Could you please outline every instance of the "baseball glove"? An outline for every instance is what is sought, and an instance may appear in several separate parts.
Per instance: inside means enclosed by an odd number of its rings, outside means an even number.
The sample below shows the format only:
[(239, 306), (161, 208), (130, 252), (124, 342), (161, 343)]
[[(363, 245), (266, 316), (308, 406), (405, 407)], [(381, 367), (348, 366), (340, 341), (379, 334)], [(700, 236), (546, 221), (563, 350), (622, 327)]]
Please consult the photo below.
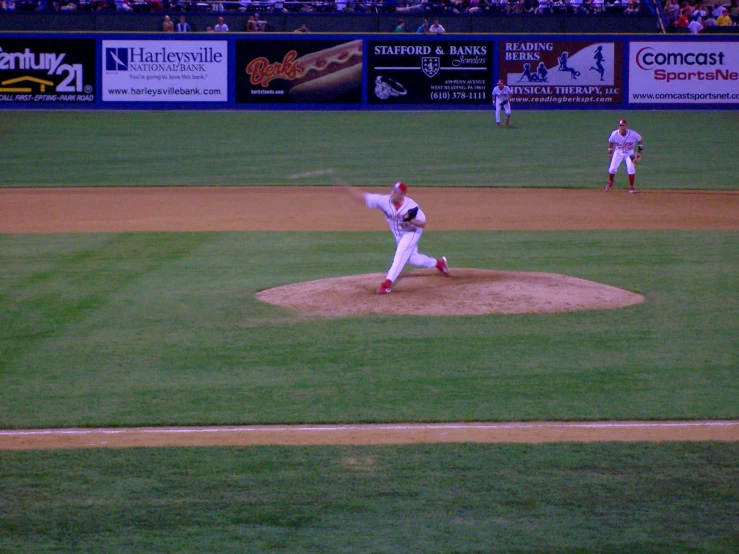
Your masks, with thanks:
[(503, 106), (503, 107), (507, 105), (508, 105), (509, 101), (507, 100), (501, 102), (501, 106)]
[(634, 164), (639, 164), (641, 160), (642, 156), (642, 154), (640, 153), (636, 153), (636, 155), (634, 155), (630, 156)]
[(414, 208), (409, 209), (403, 217), (403, 221), (408, 222), (415, 218), (418, 212), (418, 207), (414, 207)]

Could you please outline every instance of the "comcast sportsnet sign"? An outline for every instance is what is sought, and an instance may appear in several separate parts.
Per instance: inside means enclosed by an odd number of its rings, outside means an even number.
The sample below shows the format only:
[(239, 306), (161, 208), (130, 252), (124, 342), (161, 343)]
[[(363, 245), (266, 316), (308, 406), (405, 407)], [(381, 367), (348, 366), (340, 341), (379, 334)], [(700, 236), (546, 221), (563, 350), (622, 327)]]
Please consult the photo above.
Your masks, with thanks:
[(173, 40), (163, 41), (103, 40), (102, 45), (102, 102), (226, 102), (228, 98), (228, 75), (227, 42), (218, 40), (184, 41)]
[(629, 102), (637, 104), (641, 103), (718, 104), (739, 104), (739, 42), (724, 42), (682, 41), (680, 42), (630, 42), (629, 91)]

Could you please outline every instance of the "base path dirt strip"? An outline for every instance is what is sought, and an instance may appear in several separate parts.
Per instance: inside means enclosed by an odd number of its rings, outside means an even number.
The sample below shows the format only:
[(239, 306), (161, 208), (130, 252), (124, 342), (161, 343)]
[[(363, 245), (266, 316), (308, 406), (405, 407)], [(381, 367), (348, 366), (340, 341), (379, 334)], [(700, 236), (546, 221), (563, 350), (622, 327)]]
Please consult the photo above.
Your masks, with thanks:
[(317, 425), (147, 428), (67, 429), (12, 430), (0, 431), (0, 450), (204, 446), (305, 445), (373, 445), (439, 443), (508, 443), (682, 441), (739, 441), (739, 420), (721, 421), (664, 421), (559, 422), (395, 424)]
[[(132, 187), (128, 188), (88, 188), (0, 189), (0, 233), (118, 232), (131, 231), (348, 231), (387, 230), (384, 219), (372, 210), (360, 210), (344, 191), (331, 187), (178, 187), (162, 188)], [(630, 196), (623, 188), (610, 191), (571, 189), (424, 188), (412, 187), (408, 195), (421, 204), (429, 221), (428, 230), (574, 230), (599, 229), (739, 229), (739, 191), (644, 191)], [(372, 192), (383, 192), (387, 189), (374, 187)]]

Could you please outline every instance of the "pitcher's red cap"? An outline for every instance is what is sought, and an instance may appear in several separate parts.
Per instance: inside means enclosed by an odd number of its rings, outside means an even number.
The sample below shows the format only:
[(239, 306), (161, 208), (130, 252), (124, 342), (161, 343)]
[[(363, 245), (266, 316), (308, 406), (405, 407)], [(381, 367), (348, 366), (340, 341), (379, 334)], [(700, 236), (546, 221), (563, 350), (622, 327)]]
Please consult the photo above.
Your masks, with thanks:
[(405, 183), (399, 181), (398, 183), (397, 181), (393, 187), (393, 189), (400, 192), (405, 195), (407, 192), (407, 187)]
[(620, 125), (627, 125), (627, 120), (624, 119), (620, 119), (618, 123)]

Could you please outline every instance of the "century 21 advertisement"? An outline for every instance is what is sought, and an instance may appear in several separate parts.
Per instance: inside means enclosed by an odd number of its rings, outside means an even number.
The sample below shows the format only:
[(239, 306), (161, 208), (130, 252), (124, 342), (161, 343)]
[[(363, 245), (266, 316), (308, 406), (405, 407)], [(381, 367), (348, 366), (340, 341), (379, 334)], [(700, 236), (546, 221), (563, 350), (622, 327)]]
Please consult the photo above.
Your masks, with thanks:
[(333, 40), (272, 40), (268, 41), (242, 40), (236, 43), (236, 104), (267, 103), (315, 103), (360, 104), (362, 100), (362, 40), (341, 41)]
[(520, 104), (538, 104), (543, 107), (556, 104), (567, 105), (620, 104), (624, 101), (622, 80), (623, 56), (623, 46), (621, 42), (573, 41), (506, 41), (499, 42), (499, 76), (512, 90), (516, 102)]
[(379, 41), (369, 40), (368, 45), (368, 89), (367, 99), (370, 104), (421, 104), (454, 105), (491, 104), (492, 57), (492, 41), (483, 41), (385, 40)]
[(92, 103), (96, 100), (95, 89), (95, 41), (91, 39), (32, 39), (0, 39), (0, 103)]

